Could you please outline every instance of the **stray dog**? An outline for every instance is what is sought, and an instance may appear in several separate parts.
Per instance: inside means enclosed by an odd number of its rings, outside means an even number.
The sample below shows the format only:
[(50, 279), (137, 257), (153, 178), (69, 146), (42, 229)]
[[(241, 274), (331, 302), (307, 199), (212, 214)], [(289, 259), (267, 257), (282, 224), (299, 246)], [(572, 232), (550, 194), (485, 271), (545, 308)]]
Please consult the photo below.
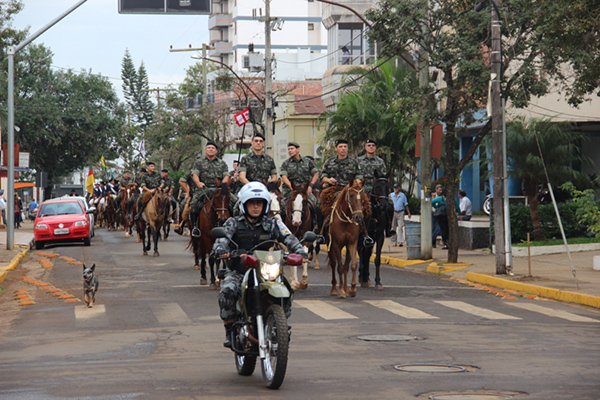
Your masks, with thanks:
[(92, 308), (93, 304), (95, 300), (95, 294), (98, 290), (99, 282), (98, 278), (94, 271), (95, 271), (95, 263), (91, 268), (87, 268), (84, 263), (83, 268), (83, 281), (84, 299), (87, 304), (88, 308)]

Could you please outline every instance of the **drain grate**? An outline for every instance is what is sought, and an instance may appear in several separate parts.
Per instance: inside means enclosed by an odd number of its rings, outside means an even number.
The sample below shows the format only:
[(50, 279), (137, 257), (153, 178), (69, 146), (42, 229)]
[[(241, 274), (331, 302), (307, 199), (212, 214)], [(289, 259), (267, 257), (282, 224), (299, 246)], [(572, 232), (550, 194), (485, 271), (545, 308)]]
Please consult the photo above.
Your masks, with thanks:
[(406, 372), (438, 373), (454, 373), (465, 372), (466, 368), (461, 366), (446, 364), (403, 364), (401, 365), (395, 365), (394, 368), (399, 371)]
[(483, 391), (445, 392), (427, 393), (427, 399), (434, 400), (492, 400), (513, 399), (517, 396), (526, 394), (525, 393), (502, 391), (493, 391), (483, 390)]
[(415, 336), (401, 335), (366, 335), (364, 336), (359, 336), (358, 339), (363, 341), (386, 342), (394, 342), (405, 341), (418, 340), (419, 338)]

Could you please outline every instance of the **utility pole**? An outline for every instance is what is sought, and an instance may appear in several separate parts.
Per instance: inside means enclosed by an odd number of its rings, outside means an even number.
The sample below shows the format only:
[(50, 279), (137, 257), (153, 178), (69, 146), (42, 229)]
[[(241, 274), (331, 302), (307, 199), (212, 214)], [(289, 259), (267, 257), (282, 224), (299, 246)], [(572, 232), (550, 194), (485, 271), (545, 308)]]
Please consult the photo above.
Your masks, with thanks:
[[(157, 104), (157, 109), (158, 123), (160, 128), (162, 122), (161, 119), (161, 104), (160, 99), (161, 101), (160, 93), (161, 91), (166, 92), (172, 91), (176, 91), (176, 89), (166, 88), (156, 88), (152, 89), (143, 89), (140, 91), (145, 92), (156, 92)], [(163, 150), (162, 146), (161, 145), (160, 152), (160, 170), (164, 169), (164, 163), (163, 154), (162, 150)]]
[[(428, 96), (424, 95), (421, 99), (421, 104), (423, 115), (419, 126), (420, 138), (420, 166), (421, 190), (420, 194), (421, 216), (421, 259), (432, 259), (432, 242), (431, 237), (432, 225), (431, 186), (431, 131), (430, 122), (425, 119), (426, 112), (430, 105)], [(425, 47), (422, 47), (419, 52), (418, 65), (418, 69), (419, 87), (424, 88), (429, 87), (429, 55)], [(425, 34), (427, 27), (423, 25), (422, 29)]]
[[(503, 138), (502, 97), (501, 81), (502, 77), (501, 40), (501, 24), (499, 12), (499, 8), (502, 4), (502, 0), (490, 0), (492, 4), (491, 11), (491, 43), (492, 47), (491, 62), (491, 91), (490, 91), (492, 110), (492, 147), (493, 169), (493, 208), (496, 261), (496, 274), (507, 274), (505, 247), (505, 239), (503, 189), (503, 163), (504, 144)], [(504, 192), (504, 197), (508, 194)]]
[(271, 24), (273, 20), (270, 15), (270, 4), (271, 0), (265, 0), (265, 18), (260, 20), (265, 22), (265, 114), (264, 118), (265, 130), (264, 128), (265, 137), (266, 153), (272, 157), (275, 157), (273, 142), (274, 142), (272, 126), (273, 124), (273, 109), (272, 86), (272, 65), (271, 61), (272, 57), (271, 52)]

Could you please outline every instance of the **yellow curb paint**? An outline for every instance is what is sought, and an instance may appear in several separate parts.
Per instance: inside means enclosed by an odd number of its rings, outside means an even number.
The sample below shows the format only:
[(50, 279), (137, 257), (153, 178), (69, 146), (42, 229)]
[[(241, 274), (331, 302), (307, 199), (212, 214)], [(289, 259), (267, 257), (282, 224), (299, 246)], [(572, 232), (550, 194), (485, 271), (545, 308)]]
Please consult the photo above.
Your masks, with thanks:
[(469, 272), (467, 275), (467, 280), (486, 284), (505, 289), (512, 289), (530, 294), (561, 301), (574, 303), (600, 308), (600, 296), (596, 296), (573, 292), (557, 289), (516, 282), (507, 279), (499, 278), (483, 274)]
[(465, 263), (442, 263), (441, 265), (445, 267), (465, 267), (473, 265), (471, 264), (473, 263), (469, 263), (463, 262)]
[(9, 266), (4, 267), (5, 270), (13, 270), (16, 268), (27, 253), (27, 250), (22, 250), (16, 255), (8, 265)]

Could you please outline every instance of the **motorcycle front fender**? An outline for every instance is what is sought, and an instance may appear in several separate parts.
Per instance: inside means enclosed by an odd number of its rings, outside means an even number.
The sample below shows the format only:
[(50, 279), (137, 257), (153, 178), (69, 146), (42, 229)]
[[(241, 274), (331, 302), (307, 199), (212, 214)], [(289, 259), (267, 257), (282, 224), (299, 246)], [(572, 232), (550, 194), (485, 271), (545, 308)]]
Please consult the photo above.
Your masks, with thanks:
[(291, 295), (291, 293), (285, 285), (281, 283), (272, 281), (264, 281), (266, 282), (261, 282), (260, 287), (260, 291), (262, 292), (266, 290), (268, 291), (269, 295), (275, 298), (289, 298)]

